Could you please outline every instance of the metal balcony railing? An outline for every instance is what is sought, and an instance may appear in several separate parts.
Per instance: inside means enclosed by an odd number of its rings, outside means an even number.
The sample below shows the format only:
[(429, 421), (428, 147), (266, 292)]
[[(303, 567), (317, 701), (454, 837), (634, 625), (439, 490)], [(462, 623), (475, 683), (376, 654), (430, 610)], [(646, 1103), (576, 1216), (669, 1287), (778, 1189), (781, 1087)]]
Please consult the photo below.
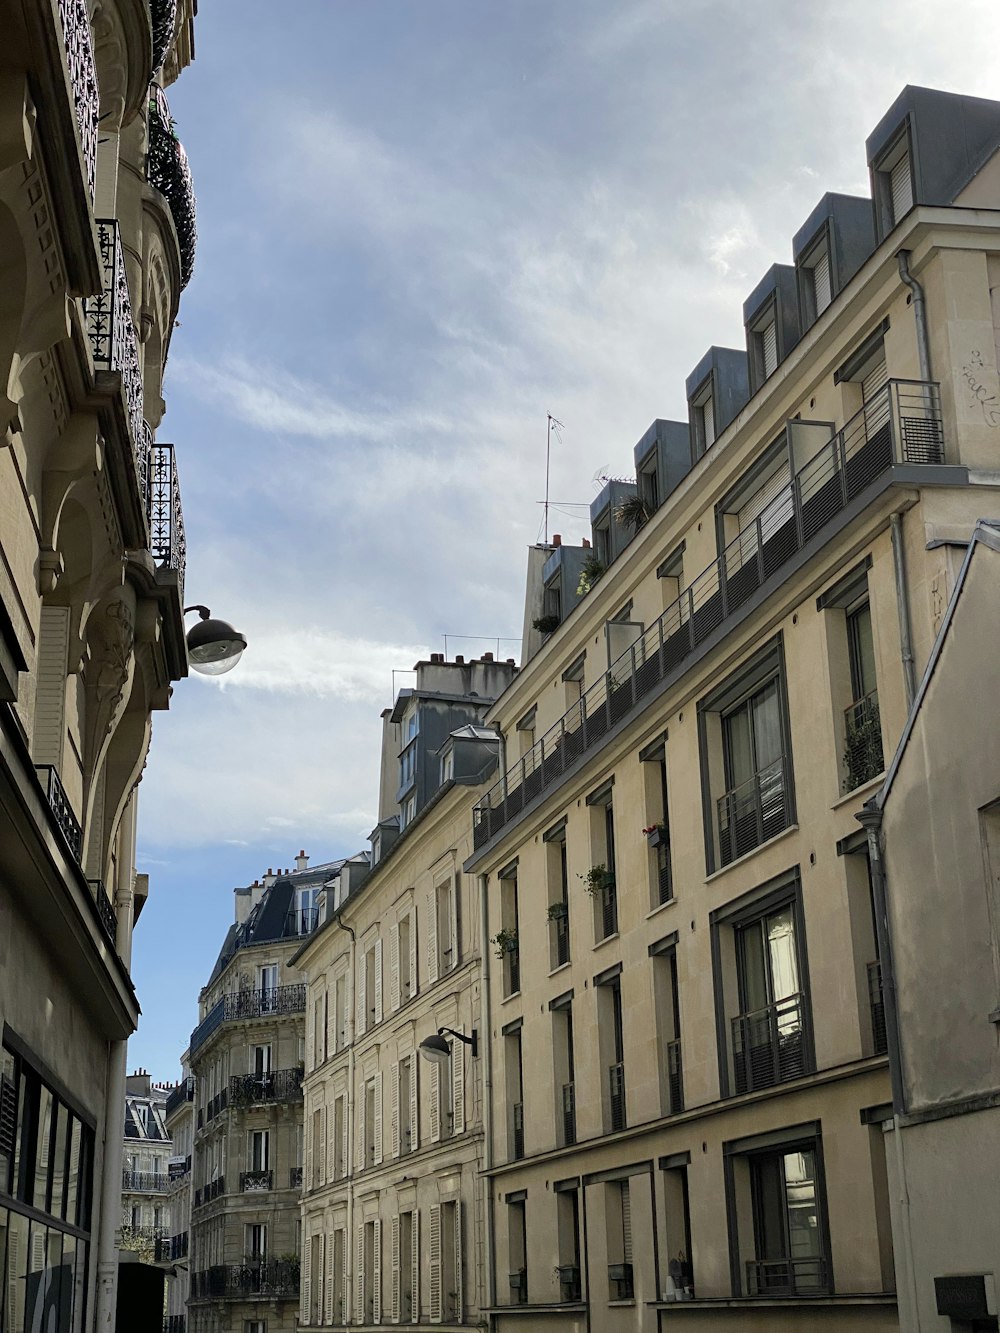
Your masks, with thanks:
[(616, 885), (614, 877), (609, 875), (597, 893), (602, 934), (600, 938), (607, 938), (618, 932), (618, 919)]
[(627, 1124), (624, 1067), (623, 1062), (618, 1062), (609, 1066), (609, 1084), (610, 1128), (612, 1132), (624, 1129)]
[(220, 1265), (192, 1274), (191, 1297), (195, 1301), (210, 1299), (284, 1298), (297, 1296), (299, 1291), (300, 1267), (298, 1259), (272, 1261), (251, 1259), (242, 1264)]
[(726, 623), (732, 624), (760, 588), (775, 589), (780, 583), (782, 570), (797, 552), (817, 538), (831, 521), (893, 464), (934, 465), (944, 462), (944, 445), (938, 384), (918, 381), (891, 380), (795, 474), (791, 482), (750, 526), (742, 531), (617, 661), (603, 674), (544, 736), (490, 788), (474, 809), (474, 847), (479, 850), (544, 789), (557, 781), (578, 757), (601, 742), (609, 730)]
[(182, 602), (186, 560), (186, 537), (174, 445), (154, 443), (150, 446), (147, 509), (150, 537), (150, 550), (155, 563), (160, 567), (177, 571), (179, 596)]
[(99, 114), (99, 91), (93, 40), (87, 0), (58, 0), (58, 6), (76, 119), (85, 166), (89, 196), (93, 203), (95, 189)]
[(87, 882), (92, 892), (99, 920), (106, 937), (113, 947), (116, 943), (117, 925), (117, 919), (114, 907), (109, 897), (103, 880), (90, 878)]
[(79, 863), (82, 855), (83, 832), (55, 767), (50, 765), (36, 765), (36, 770), (51, 812), (73, 858)]
[(259, 1074), (255, 1073), (230, 1077), (229, 1094), (229, 1104), (236, 1108), (244, 1108), (256, 1105), (275, 1104), (301, 1100), (303, 1072), (302, 1068), (292, 1068)]
[(558, 1266), (557, 1273), (560, 1286), (560, 1300), (564, 1302), (579, 1302), (582, 1296), (580, 1268), (578, 1264)]
[(164, 1236), (157, 1240), (155, 1245), (154, 1258), (156, 1262), (172, 1262), (187, 1256), (189, 1251), (189, 1233), (185, 1232), (170, 1237)]
[(297, 984), (263, 990), (248, 990), (236, 992), (221, 998), (191, 1034), (190, 1052), (193, 1056), (224, 1022), (250, 1019), (301, 1012), (305, 1010), (305, 983)]
[(512, 1119), (511, 1160), (519, 1160), (523, 1158), (525, 1153), (524, 1136), (524, 1112), (523, 1101), (512, 1104)]
[(193, 1078), (190, 1077), (181, 1081), (168, 1095), (165, 1106), (165, 1117), (169, 1118), (181, 1106), (187, 1102), (193, 1101), (195, 1087)]
[(269, 1170), (253, 1170), (240, 1173), (240, 1189), (241, 1193), (260, 1192), (267, 1192), (273, 1190), (273, 1172)]
[(169, 1180), (168, 1175), (157, 1172), (138, 1171), (123, 1169), (122, 1176), (122, 1191), (139, 1192), (166, 1192)]
[(181, 1314), (170, 1315), (165, 1316), (163, 1322), (163, 1333), (186, 1333), (186, 1320), (185, 1315)]
[(505, 952), (503, 965), (504, 987), (504, 995), (508, 996), (514, 994), (520, 990), (520, 972), (519, 947), (516, 941)]
[(187, 286), (193, 271), (197, 238), (195, 195), (188, 157), (177, 136), (164, 90), (153, 83), (150, 88), (148, 131), (147, 175), (149, 181), (167, 200), (178, 238), (181, 263), (181, 289)]
[(750, 1013), (739, 1015), (731, 1020), (736, 1094), (741, 1094), (796, 1079), (810, 1072), (806, 1036), (806, 1003), (804, 995), (798, 993)]
[(884, 770), (884, 762), (877, 691), (873, 690), (861, 699), (854, 702), (845, 711), (845, 742), (844, 763), (846, 772), (843, 782), (844, 793), (849, 792), (878, 776)]
[(562, 1121), (563, 1145), (570, 1146), (576, 1143), (575, 1084), (572, 1082), (562, 1085)]
[(102, 293), (85, 298), (86, 323), (96, 368), (120, 373), (124, 392), (139, 492), (144, 502), (148, 492), (148, 468), (151, 433), (143, 418), (143, 385), (136, 332), (119, 227), (116, 219), (98, 219), (97, 223), (103, 282)]
[(671, 1115), (680, 1114), (684, 1110), (681, 1046), (680, 1038), (667, 1042), (665, 1047), (666, 1063), (667, 1114)]
[(553, 933), (552, 944), (553, 965), (557, 967), (568, 963), (570, 959), (570, 945), (568, 911), (566, 904), (561, 904), (563, 910), (560, 915), (550, 917), (551, 927)]
[(886, 1055), (888, 1047), (884, 1000), (882, 987), (881, 964), (877, 960), (868, 964), (867, 971), (870, 1009), (874, 1054)]
[(673, 887), (671, 853), (669, 841), (660, 841), (656, 848), (656, 876), (657, 898), (658, 904), (662, 905), (672, 900), (674, 893)]
[(747, 1290), (750, 1296), (815, 1295), (829, 1291), (829, 1281), (826, 1262), (822, 1257), (784, 1258), (772, 1260), (750, 1260), (746, 1262)]
[(294, 1166), (289, 1169), (289, 1188), (294, 1189), (301, 1189), (303, 1182), (303, 1166)]
[(296, 937), (311, 933), (317, 926), (319, 922), (319, 909), (315, 907), (293, 909), (286, 913), (284, 927), (284, 936), (289, 937)]
[(153, 43), (152, 67), (154, 71), (160, 67), (169, 48), (175, 29), (177, 9), (177, 0), (150, 0), (150, 13)]
[(754, 849), (789, 826), (791, 822), (791, 803), (788, 797), (787, 760), (782, 756), (757, 772), (749, 780), (718, 798), (717, 807), (720, 865), (725, 866)]

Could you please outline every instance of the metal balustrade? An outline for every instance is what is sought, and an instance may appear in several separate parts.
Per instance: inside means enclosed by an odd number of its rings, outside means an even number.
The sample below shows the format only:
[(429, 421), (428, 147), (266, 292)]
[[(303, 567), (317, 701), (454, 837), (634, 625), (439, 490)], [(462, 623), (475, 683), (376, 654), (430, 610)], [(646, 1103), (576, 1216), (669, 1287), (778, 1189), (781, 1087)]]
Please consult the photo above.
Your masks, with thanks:
[(681, 1113), (684, 1108), (682, 1067), (681, 1052), (681, 1042), (679, 1038), (667, 1042), (665, 1050), (666, 1060), (667, 1114), (673, 1115)]
[(845, 711), (845, 744), (844, 761), (846, 773), (843, 783), (844, 793), (849, 792), (881, 774), (884, 768), (884, 761), (877, 690), (873, 691), (851, 704)]
[(240, 1173), (240, 1189), (241, 1193), (266, 1192), (273, 1190), (273, 1172), (269, 1170), (253, 1170)]
[(92, 892), (97, 910), (98, 917), (106, 937), (113, 947), (116, 943), (117, 927), (117, 918), (114, 907), (109, 897), (103, 879), (89, 879), (87, 882)]
[(297, 1297), (300, 1283), (300, 1265), (298, 1259), (272, 1261), (251, 1259), (241, 1264), (219, 1265), (194, 1273), (191, 1280), (191, 1299), (196, 1301), (215, 1299), (281, 1298)]
[(177, 10), (177, 0), (150, 0), (150, 12), (153, 43), (152, 66), (154, 72), (161, 66), (171, 43), (175, 29)]
[(302, 1092), (303, 1069), (295, 1068), (236, 1076), (230, 1077), (229, 1094), (229, 1104), (238, 1109), (257, 1105), (272, 1104), (301, 1100)]
[(944, 463), (944, 442), (938, 384), (920, 381), (891, 380), (795, 474), (790, 483), (752, 523), (738, 535), (642, 635), (523, 756), (501, 776), (474, 808), (474, 847), (479, 850), (543, 790), (553, 784), (582, 754), (600, 744), (610, 729), (724, 625), (732, 624), (760, 589), (777, 587), (786, 564), (874, 481), (894, 464), (932, 466)]
[(42, 784), (45, 796), (52, 814), (72, 856), (79, 863), (82, 857), (83, 835), (82, 828), (73, 810), (56, 768), (51, 765), (36, 765), (36, 771)]
[(868, 964), (867, 971), (869, 999), (874, 1053), (883, 1055), (887, 1053), (888, 1046), (884, 999), (882, 985), (881, 963), (877, 960)]
[(610, 1127), (612, 1132), (624, 1129), (627, 1125), (624, 1067), (623, 1062), (618, 1062), (609, 1066), (609, 1089)]
[(617, 933), (618, 929), (618, 913), (615, 877), (608, 875), (597, 893), (602, 934), (600, 938), (606, 938)]
[(804, 995), (798, 993), (755, 1011), (737, 1016), (731, 1020), (735, 1090), (739, 1094), (775, 1085), (801, 1077), (810, 1071), (806, 1033), (806, 1018), (807, 1008)]
[(191, 1034), (190, 1052), (193, 1056), (223, 1023), (229, 1021), (258, 1019), (266, 1016), (305, 1012), (305, 983), (291, 985), (263, 990), (245, 990), (232, 993), (221, 998)]
[(182, 603), (186, 561), (186, 538), (175, 452), (173, 444), (154, 443), (150, 445), (147, 505), (147, 516), (150, 534), (150, 549), (153, 559), (160, 567), (176, 571), (178, 578), (178, 592)]
[(193, 272), (197, 237), (195, 195), (190, 167), (186, 151), (177, 136), (165, 93), (157, 84), (151, 84), (148, 123), (147, 175), (150, 182), (166, 198), (177, 234), (181, 265), (181, 290), (187, 285)]
[(294, 1189), (301, 1189), (303, 1182), (303, 1166), (294, 1166), (289, 1169), (289, 1188)]
[(524, 1112), (523, 1101), (512, 1104), (512, 1127), (511, 1156), (512, 1160), (518, 1160), (524, 1157), (525, 1150), (524, 1141)]
[(572, 1082), (562, 1085), (562, 1117), (563, 1145), (570, 1146), (576, 1143), (575, 1084)]
[(750, 1296), (761, 1296), (816, 1295), (829, 1291), (829, 1281), (826, 1262), (822, 1257), (746, 1260), (747, 1290)]
[(122, 1191), (143, 1192), (166, 1192), (169, 1181), (168, 1175), (157, 1172), (138, 1171), (123, 1169), (122, 1176)]
[(725, 866), (754, 849), (789, 826), (791, 822), (791, 803), (788, 798), (789, 792), (787, 760), (782, 756), (757, 772), (749, 780), (717, 799), (717, 812), (720, 866)]
[(165, 1115), (167, 1119), (182, 1105), (186, 1102), (193, 1101), (195, 1088), (194, 1079), (189, 1077), (180, 1082), (168, 1095), (165, 1106)]
[(92, 204), (95, 193), (100, 99), (93, 38), (87, 0), (57, 0), (77, 125), (83, 157), (89, 196)]

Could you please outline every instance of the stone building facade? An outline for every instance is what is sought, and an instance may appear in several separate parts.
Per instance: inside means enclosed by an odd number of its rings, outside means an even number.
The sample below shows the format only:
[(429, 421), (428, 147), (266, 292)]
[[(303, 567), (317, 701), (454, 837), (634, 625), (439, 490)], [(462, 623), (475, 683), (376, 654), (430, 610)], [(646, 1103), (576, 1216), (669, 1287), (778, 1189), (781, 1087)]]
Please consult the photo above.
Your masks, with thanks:
[(139, 1254), (146, 1262), (158, 1259), (163, 1248), (162, 1241), (170, 1235), (168, 1198), (169, 1164), (172, 1154), (172, 1145), (165, 1118), (168, 1085), (154, 1084), (146, 1070), (137, 1070), (126, 1078), (126, 1091), (122, 1169), (121, 1247)]
[(167, 1194), (169, 1213), (169, 1233), (161, 1243), (157, 1257), (160, 1261), (172, 1265), (167, 1286), (167, 1304), (164, 1333), (185, 1333), (187, 1322), (187, 1305), (190, 1288), (190, 1271), (189, 1267), (192, 1191), (191, 1187), (195, 1125), (194, 1104), (194, 1085), (186, 1054), (182, 1058), (182, 1079), (168, 1091), (164, 1112), (164, 1118), (172, 1149), (168, 1164)]

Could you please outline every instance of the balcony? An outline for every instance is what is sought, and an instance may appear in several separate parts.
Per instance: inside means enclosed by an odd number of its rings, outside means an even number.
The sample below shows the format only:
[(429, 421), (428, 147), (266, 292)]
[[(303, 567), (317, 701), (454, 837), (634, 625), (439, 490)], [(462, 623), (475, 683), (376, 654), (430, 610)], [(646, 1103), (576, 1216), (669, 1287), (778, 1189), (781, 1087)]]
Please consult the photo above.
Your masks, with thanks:
[(81, 145), (90, 200), (93, 202), (95, 192), (99, 113), (99, 91), (92, 33), (87, 0), (58, 0), (58, 6), (78, 132)]
[(195, 1191), (193, 1207), (198, 1208), (211, 1202), (225, 1193), (225, 1178), (221, 1176)]
[(512, 1104), (511, 1141), (510, 1155), (512, 1160), (521, 1160), (524, 1156), (524, 1112), (523, 1101)]
[(147, 504), (147, 517), (150, 535), (150, 549), (154, 562), (161, 568), (172, 570), (178, 575), (178, 596), (182, 604), (186, 559), (186, 537), (174, 446), (170, 444), (153, 443), (150, 447)]
[(124, 1224), (121, 1228), (121, 1248), (131, 1251), (138, 1251), (153, 1250), (155, 1255), (158, 1248), (162, 1247), (165, 1237), (165, 1228), (158, 1226), (135, 1226)]
[(216, 1266), (193, 1274), (191, 1281), (191, 1299), (195, 1301), (215, 1299), (242, 1300), (260, 1298), (270, 1299), (297, 1298), (299, 1292), (300, 1268), (299, 1259), (271, 1261), (253, 1259), (242, 1264)]
[(773, 1296), (820, 1295), (830, 1290), (826, 1262), (822, 1257), (805, 1258), (784, 1258), (773, 1260), (750, 1260), (746, 1262), (747, 1292), (749, 1296)]
[(562, 1141), (564, 1146), (570, 1146), (576, 1143), (575, 1083), (571, 1082), (562, 1086)]
[(851, 705), (845, 711), (845, 742), (844, 763), (846, 775), (843, 781), (843, 790), (846, 794), (883, 773), (884, 762), (877, 691), (873, 691)]
[(302, 1166), (297, 1166), (289, 1168), (289, 1188), (301, 1190), (303, 1181), (303, 1170)]
[(150, 0), (150, 12), (152, 32), (152, 70), (156, 70), (162, 65), (174, 34), (177, 11), (177, 0)]
[(164, 1316), (163, 1325), (163, 1333), (186, 1333), (186, 1322), (185, 1315), (181, 1314)]
[(170, 1178), (166, 1175), (158, 1172), (136, 1171), (124, 1169), (122, 1175), (122, 1190), (132, 1192), (153, 1192), (158, 1193), (165, 1192)]
[(680, 1038), (666, 1042), (665, 1052), (666, 1060), (667, 1115), (675, 1115), (681, 1113), (684, 1108), (682, 1068)]
[(627, 1123), (624, 1070), (623, 1062), (618, 1062), (609, 1066), (609, 1092), (610, 1132), (616, 1132), (625, 1128)]
[(292, 985), (262, 990), (244, 990), (227, 995), (221, 998), (192, 1033), (190, 1043), (190, 1053), (193, 1057), (224, 1022), (240, 1020), (252, 1020), (264, 1017), (305, 1012), (305, 987), (304, 982)]
[(319, 925), (319, 909), (315, 907), (294, 909), (285, 914), (284, 937), (295, 937), (310, 934)]
[(183, 1104), (194, 1101), (194, 1079), (189, 1077), (178, 1084), (168, 1095), (165, 1105), (165, 1118), (169, 1119)]
[(83, 832), (74, 812), (56, 769), (50, 765), (36, 765), (36, 772), (43, 787), (45, 796), (57, 826), (74, 860), (79, 864), (82, 854)]
[(195, 196), (190, 168), (186, 152), (178, 139), (165, 94), (158, 85), (152, 84), (150, 89), (148, 132), (147, 175), (150, 183), (164, 196), (171, 212), (179, 244), (181, 269), (181, 289), (185, 288), (193, 272), (197, 237)]
[(210, 1123), (228, 1107), (228, 1089), (223, 1089), (209, 1100), (205, 1108), (205, 1122)]
[(170, 1237), (163, 1236), (156, 1241), (154, 1256), (155, 1262), (169, 1263), (187, 1257), (189, 1250), (189, 1232), (183, 1232)]
[(106, 937), (112, 946), (116, 945), (117, 925), (117, 919), (114, 907), (109, 897), (103, 880), (95, 879), (87, 881), (93, 895), (98, 917)]
[(720, 865), (725, 866), (756, 848), (788, 827), (791, 822), (791, 803), (788, 798), (787, 761), (783, 756), (755, 773), (751, 779), (723, 795), (717, 802), (717, 819)]
[(150, 433), (143, 416), (143, 384), (139, 358), (138, 343), (119, 227), (115, 219), (98, 219), (97, 223), (103, 282), (102, 292), (85, 300), (86, 324), (91, 343), (95, 367), (98, 371), (117, 372), (121, 377), (138, 495), (144, 502), (148, 492), (148, 473)]
[(230, 1077), (229, 1104), (236, 1109), (243, 1109), (258, 1105), (276, 1104), (301, 1100), (303, 1071), (300, 1067), (259, 1074), (250, 1074)]
[(811, 1071), (807, 1055), (805, 998), (801, 992), (757, 1010), (731, 1019), (736, 1094), (742, 1094), (796, 1079)]
[(753, 524), (744, 529), (641, 636), (483, 797), (474, 810), (474, 847), (480, 850), (545, 789), (555, 785), (580, 756), (601, 744), (608, 732), (637, 707), (662, 681), (676, 678), (702, 646), (713, 644), (751, 612), (758, 599), (781, 586), (793, 557), (819, 548), (834, 520), (894, 465), (935, 466), (945, 461), (938, 385), (928, 382), (892, 380), (805, 464)]
[(868, 964), (867, 970), (870, 1011), (874, 1053), (878, 1055), (886, 1055), (888, 1047), (884, 1000), (882, 987), (881, 964), (877, 960)]
[(240, 1173), (240, 1193), (270, 1192), (273, 1188), (273, 1172), (269, 1170), (254, 1170)]

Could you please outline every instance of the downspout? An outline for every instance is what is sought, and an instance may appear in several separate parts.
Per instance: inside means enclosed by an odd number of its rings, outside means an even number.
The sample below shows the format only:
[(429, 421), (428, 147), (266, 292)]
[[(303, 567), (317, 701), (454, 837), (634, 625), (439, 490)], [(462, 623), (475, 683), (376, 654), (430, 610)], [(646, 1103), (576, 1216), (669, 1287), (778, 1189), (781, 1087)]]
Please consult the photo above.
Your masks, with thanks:
[(481, 1043), (480, 1054), (482, 1077), (484, 1143), (483, 1152), (483, 1168), (486, 1178), (484, 1227), (487, 1302), (490, 1312), (487, 1317), (487, 1329), (495, 1329), (495, 1316), (492, 1312), (496, 1305), (494, 1184), (489, 1174), (493, 1164), (492, 1028), (488, 922), (488, 875), (479, 875), (480, 903), (480, 945), (482, 961), (481, 1022)]
[(893, 1144), (896, 1160), (899, 1207), (903, 1234), (905, 1275), (914, 1322), (911, 1327), (915, 1333), (921, 1333), (920, 1311), (914, 1270), (910, 1204), (900, 1120), (905, 1110), (899, 1025), (886, 885), (881, 843), (882, 812), (872, 799), (856, 817), (866, 830), (880, 968), (880, 974), (886, 1029), (891, 1092), (894, 1112)]
[(911, 274), (909, 270), (910, 252), (904, 249), (896, 253), (899, 275), (902, 281), (911, 291), (915, 318), (920, 378), (925, 382), (932, 381), (932, 374), (929, 335), (926, 311), (926, 301), (923, 287)]

